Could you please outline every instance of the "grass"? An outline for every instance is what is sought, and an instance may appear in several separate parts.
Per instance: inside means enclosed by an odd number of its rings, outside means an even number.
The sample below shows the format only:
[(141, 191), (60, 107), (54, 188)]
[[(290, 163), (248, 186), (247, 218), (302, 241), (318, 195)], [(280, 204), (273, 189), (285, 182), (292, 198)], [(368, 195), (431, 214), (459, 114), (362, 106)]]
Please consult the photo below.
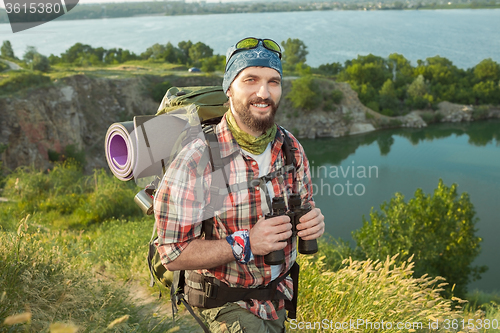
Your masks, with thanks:
[[(154, 222), (152, 218), (128, 213), (121, 216), (105, 213), (135, 205), (131, 202), (137, 188), (126, 183), (116, 181), (112, 176), (98, 170), (93, 175), (85, 176), (71, 163), (58, 164), (51, 172), (42, 172), (28, 168), (18, 169), (7, 177), (5, 192), (10, 201), (0, 204), (0, 332), (192, 332), (199, 328), (186, 313), (174, 325), (166, 309), (169, 305), (165, 300), (147, 305), (130, 296), (142, 290), (147, 299), (158, 294), (158, 290), (146, 288), (149, 278), (146, 262), (147, 245)], [(290, 331), (298, 330), (299, 323), (310, 323), (312, 332), (322, 330), (321, 325), (314, 329), (314, 325), (326, 319), (331, 323), (362, 319), (364, 323), (387, 322), (422, 323), (423, 327), (436, 320), (443, 326), (446, 320), (500, 320), (500, 312), (497, 305), (500, 297), (496, 294), (487, 295), (479, 292), (471, 294), (469, 303), (456, 298), (450, 300), (441, 297), (439, 293), (445, 282), (438, 278), (423, 277), (418, 279), (412, 277), (412, 260), (396, 265), (395, 256), (384, 261), (357, 261), (348, 258), (353, 254), (346, 242), (320, 240), (320, 253), (314, 256), (299, 256), (298, 261), (301, 266), (298, 319), (287, 324)], [(354, 332), (374, 332), (378, 329), (364, 326), (360, 329), (347, 330)], [(89, 216), (101, 216), (89, 222), (88, 215), (80, 212), (88, 210)], [(383, 330), (390, 332), (400, 331), (395, 328)], [(417, 327), (418, 332), (426, 332)], [(474, 332), (466, 329), (462, 332)]]
[[(140, 228), (139, 222), (127, 224), (127, 228), (120, 228), (124, 223), (116, 220), (108, 230), (89, 232), (50, 232), (39, 226), (28, 216), (20, 221), (17, 232), (1, 232), (0, 237), (0, 272), (1, 278), (0, 293), (4, 295), (0, 304), (0, 322), (9, 316), (24, 314), (30, 314), (30, 321), (12, 325), (0, 325), (0, 331), (17, 332), (49, 332), (51, 325), (64, 325), (77, 327), (80, 332), (164, 332), (173, 326), (168, 319), (155, 317), (152, 312), (146, 313), (147, 309), (136, 305), (131, 299), (128, 290), (127, 281), (144, 273), (144, 269), (138, 269), (138, 261), (146, 249), (141, 249), (139, 244), (144, 244), (144, 239), (131, 237), (132, 230), (150, 232)], [(126, 316), (127, 320), (107, 330), (112, 321)], [(127, 270), (127, 280), (119, 275)], [(113, 252), (117, 242), (121, 245), (117, 251)], [(108, 244), (107, 239), (113, 239), (115, 243)], [(132, 276), (130, 272), (142, 272)], [(134, 260), (129, 260), (132, 255)]]

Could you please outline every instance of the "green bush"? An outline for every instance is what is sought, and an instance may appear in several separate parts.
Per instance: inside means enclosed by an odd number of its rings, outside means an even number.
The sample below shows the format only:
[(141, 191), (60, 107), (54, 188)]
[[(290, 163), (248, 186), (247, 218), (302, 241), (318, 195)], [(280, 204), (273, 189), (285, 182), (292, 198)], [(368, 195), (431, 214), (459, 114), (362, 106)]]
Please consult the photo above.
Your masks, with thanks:
[(450, 283), (446, 288), (446, 294), (451, 295), (452, 286), (455, 285), (454, 294), (463, 297), (467, 290), (467, 283), (480, 278), (480, 274), (486, 271), (486, 267), (473, 267), (472, 262), (479, 255), (482, 238), (475, 236), (477, 219), (474, 208), (466, 192), (458, 196), (456, 183), (449, 188), (440, 180), (438, 186), (433, 195), (425, 195), (421, 189), (417, 189), (413, 198), (406, 203), (402, 194), (396, 193), (389, 203), (385, 202), (381, 205), (381, 212), (372, 209), (369, 222), (363, 216), (363, 227), (357, 231), (353, 232), (353, 237), (357, 243), (358, 249), (366, 258), (383, 260), (388, 256), (400, 253), (400, 260), (406, 260), (414, 255), (415, 269), (414, 276), (419, 277), (425, 274), (435, 277), (440, 276), (444, 277)]
[(16, 72), (11, 74), (5, 79), (0, 82), (0, 92), (4, 94), (13, 93), (29, 88), (31, 88), (43, 85), (50, 84), (51, 82), (50, 78), (39, 73), (33, 72)]
[(163, 81), (163, 82), (156, 84), (152, 85), (149, 90), (150, 95), (153, 99), (156, 102), (161, 103), (162, 100), (164, 96), (168, 89), (172, 87), (171, 83), (168, 81)]
[(366, 106), (372, 110), (378, 112), (380, 111), (380, 106), (378, 102), (374, 101), (370, 101)]
[(84, 168), (86, 163), (85, 156), (85, 150), (79, 150), (76, 145), (72, 144), (65, 147), (62, 153), (59, 153), (50, 149), (48, 151), (48, 155), (49, 161), (54, 162), (63, 162), (71, 159), (75, 162), (82, 168)]
[(6, 64), (0, 61), (0, 72), (4, 71), (5, 70), (9, 69), (9, 66)]
[(299, 108), (307, 110), (311, 110), (319, 107), (323, 99), (321, 91), (318, 84), (314, 80), (314, 78), (310, 75), (304, 76), (297, 79), (292, 82), (292, 88), (286, 97), (286, 98), (291, 100), (295, 108)]
[(18, 219), (24, 214), (40, 213), (40, 217), (44, 223), (63, 228), (84, 226), (94, 223), (101, 223), (112, 218), (142, 216), (141, 211), (132, 200), (139, 189), (133, 182), (129, 183), (119, 181), (114, 177), (106, 173), (103, 169), (95, 170), (93, 175), (89, 176), (83, 175), (80, 165), (72, 160), (61, 163), (57, 163), (50, 172), (44, 172), (29, 168), (21, 168), (16, 170), (7, 177), (5, 189), (5, 196), (12, 200), (15, 206), (10, 213), (14, 219)]
[(473, 119), (476, 120), (483, 119), (487, 118), (487, 117), (489, 113), (489, 108), (486, 106), (477, 106), (475, 107), (474, 108), (472, 114)]

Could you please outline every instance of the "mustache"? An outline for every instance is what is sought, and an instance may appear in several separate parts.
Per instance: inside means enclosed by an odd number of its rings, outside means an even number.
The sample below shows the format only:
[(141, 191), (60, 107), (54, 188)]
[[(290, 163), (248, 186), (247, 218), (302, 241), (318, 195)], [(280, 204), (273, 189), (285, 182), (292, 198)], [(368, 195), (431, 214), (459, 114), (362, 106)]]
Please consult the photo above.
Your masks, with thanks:
[(254, 98), (250, 100), (249, 99), (249, 104), (267, 104), (273, 107), (275, 107), (275, 105), (274, 101), (270, 98), (262, 99), (264, 98)]

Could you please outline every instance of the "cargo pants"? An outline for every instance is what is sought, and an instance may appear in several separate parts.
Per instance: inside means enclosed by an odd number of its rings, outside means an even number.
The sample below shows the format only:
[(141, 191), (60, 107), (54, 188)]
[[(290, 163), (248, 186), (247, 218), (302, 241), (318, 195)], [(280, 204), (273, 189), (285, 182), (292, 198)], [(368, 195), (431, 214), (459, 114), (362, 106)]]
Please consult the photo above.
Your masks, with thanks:
[(200, 315), (205, 321), (211, 333), (281, 333), (286, 331), (284, 325), (286, 318), (286, 310), (284, 309), (277, 312), (279, 319), (274, 321), (272, 320), (264, 320), (256, 316), (247, 310), (234, 303), (227, 303), (223, 306), (209, 309), (200, 309)]

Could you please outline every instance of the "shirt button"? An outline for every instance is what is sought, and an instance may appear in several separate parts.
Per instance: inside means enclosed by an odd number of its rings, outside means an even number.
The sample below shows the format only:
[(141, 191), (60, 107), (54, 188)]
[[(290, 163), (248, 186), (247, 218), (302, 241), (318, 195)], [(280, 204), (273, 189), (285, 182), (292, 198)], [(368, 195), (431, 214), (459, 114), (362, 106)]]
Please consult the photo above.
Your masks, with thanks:
[(252, 162), (252, 165), (255, 166), (257, 164), (254, 160), (254, 162)]

